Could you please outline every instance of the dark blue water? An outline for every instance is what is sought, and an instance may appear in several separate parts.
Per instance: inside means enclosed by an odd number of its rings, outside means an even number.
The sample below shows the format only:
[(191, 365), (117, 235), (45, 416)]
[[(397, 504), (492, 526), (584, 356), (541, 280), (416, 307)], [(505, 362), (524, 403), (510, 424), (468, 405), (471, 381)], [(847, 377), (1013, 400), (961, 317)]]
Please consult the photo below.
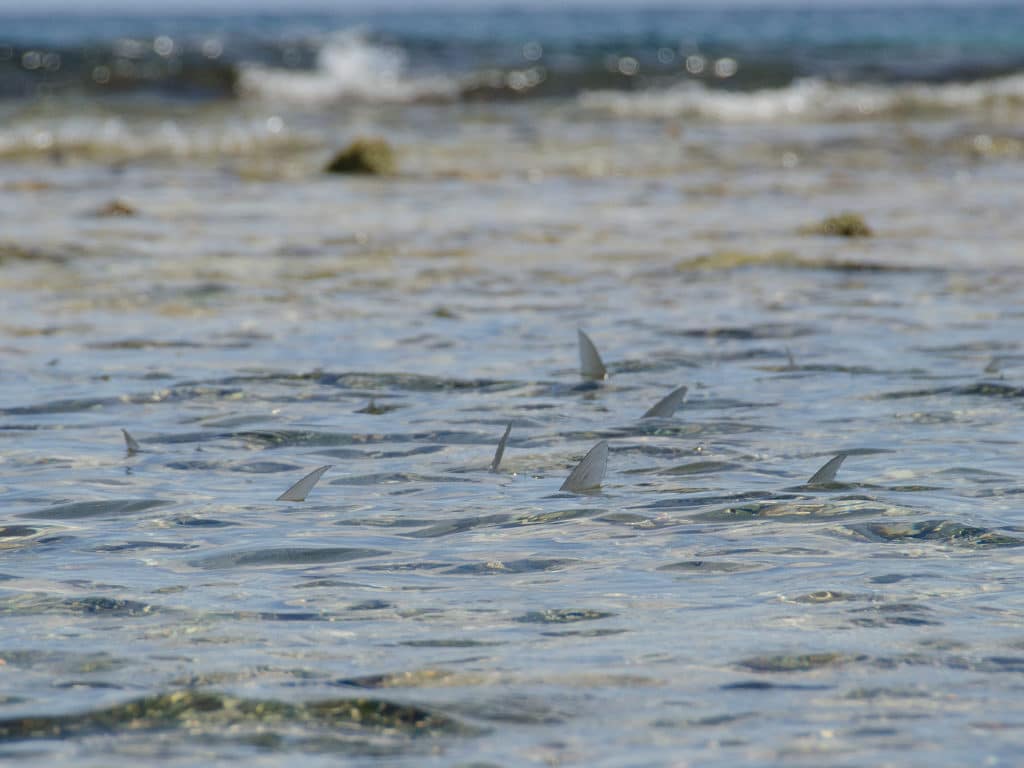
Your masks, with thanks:
[[(0, 96), (20, 98), (80, 91), (148, 94), (203, 99), (234, 97), (239, 71), (252, 64), (288, 70), (313, 70), (322, 65), (320, 54), (338, 32), (356, 30), (367, 44), (400, 53), (407, 71), (453, 78), (455, 98), (498, 98), (571, 95), (587, 89), (634, 89), (698, 79), (707, 87), (740, 90), (783, 87), (800, 78), (872, 83), (969, 81), (1013, 74), (1024, 67), (1024, 5), (974, 4), (965, 7), (712, 9), (437, 10), (346, 13), (166, 15), (162, 14), (41, 16), (19, 15), (0, 19)], [(542, 76), (520, 87), (510, 87), (500, 76), (524, 67), (541, 68)], [(732, 62), (716, 68), (717, 59)]]

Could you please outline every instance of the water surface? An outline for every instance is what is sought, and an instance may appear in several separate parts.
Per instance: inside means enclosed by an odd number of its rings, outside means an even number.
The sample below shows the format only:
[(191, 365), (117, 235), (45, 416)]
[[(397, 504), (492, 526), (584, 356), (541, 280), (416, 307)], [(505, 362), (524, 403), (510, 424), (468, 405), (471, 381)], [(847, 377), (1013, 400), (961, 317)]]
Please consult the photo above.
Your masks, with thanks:
[[(829, 78), (819, 55), (816, 79), (745, 88), (689, 82), (676, 65), (672, 82), (573, 88), (532, 99), (354, 98), (346, 91), (300, 103), (273, 93), (99, 95), (88, 90), (19, 93), (2, 102), (0, 233), (0, 462), (0, 755), (32, 764), (141, 762), (351, 765), (567, 764), (1014, 765), (1022, 747), (1019, 678), (1024, 662), (1020, 461), (1024, 356), (1020, 343), (1022, 186), (1019, 76), (1005, 70), (976, 80), (866, 76), (853, 85)], [(357, 135), (382, 135), (395, 146), (399, 172), (392, 178), (329, 177), (319, 171), (332, 151)], [(600, 439), (610, 442), (609, 470), (600, 492), (573, 496), (557, 490), (576, 462)], [(920, 36), (999, 27), (992, 10), (916, 16)], [(875, 235), (847, 240), (801, 230), (848, 209), (863, 215)], [(577, 327), (592, 336), (611, 374), (605, 383), (578, 375)], [(178, 37), (177, 27), (129, 19), (105, 39)], [(81, 38), (17, 25), (16, 44), (82, 47)], [(273, 500), (305, 473), (333, 465), (302, 504)], [(690, 395), (672, 420), (639, 417), (680, 384)], [(401, 44), (396, 20), (362, 32), (359, 45)], [(848, 454), (833, 484), (807, 486), (807, 479), (837, 452)], [(621, 55), (657, 57), (663, 38), (642, 36)], [(507, 423), (512, 430), (499, 473), (488, 468)], [(128, 454), (120, 428), (129, 429), (143, 450)], [(321, 78), (311, 59), (290, 74)], [(536, 27), (517, 36), (516, 51), (541, 33)]]

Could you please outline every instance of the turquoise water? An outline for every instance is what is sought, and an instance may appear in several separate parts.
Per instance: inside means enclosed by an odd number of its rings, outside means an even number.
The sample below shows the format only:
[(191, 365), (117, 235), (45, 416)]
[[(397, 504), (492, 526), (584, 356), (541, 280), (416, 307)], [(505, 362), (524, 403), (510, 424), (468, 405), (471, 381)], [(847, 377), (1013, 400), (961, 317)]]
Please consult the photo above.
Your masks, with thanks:
[[(38, 765), (245, 764), (460, 765), (1016, 765), (1022, 746), (1019, 675), (1023, 665), (1020, 503), (1022, 143), (1017, 75), (966, 82), (796, 82), (763, 92), (670, 83), (641, 89), (606, 87), (523, 101), (300, 99), (266, 93), (222, 99), (96, 98), (79, 93), (7, 99), (0, 137), (0, 349), (0, 759)], [(331, 176), (320, 172), (333, 150), (357, 135), (383, 136), (395, 147), (397, 173), (387, 178)], [(573, 466), (601, 439), (611, 447), (602, 489), (581, 495), (558, 491)], [(856, 211), (874, 234), (846, 239), (810, 232), (824, 217)], [(577, 328), (593, 338), (611, 375), (598, 384), (579, 375)], [(332, 465), (303, 503), (274, 500), (310, 470)], [(639, 417), (680, 384), (689, 397), (671, 420)], [(833, 484), (806, 483), (837, 452), (847, 455)], [(488, 468), (507, 423), (513, 424), (499, 473)], [(342, 43), (350, 53), (378, 45), (371, 35)], [(323, 87), (314, 69), (285, 84)], [(143, 450), (129, 454), (120, 430), (129, 430)]]

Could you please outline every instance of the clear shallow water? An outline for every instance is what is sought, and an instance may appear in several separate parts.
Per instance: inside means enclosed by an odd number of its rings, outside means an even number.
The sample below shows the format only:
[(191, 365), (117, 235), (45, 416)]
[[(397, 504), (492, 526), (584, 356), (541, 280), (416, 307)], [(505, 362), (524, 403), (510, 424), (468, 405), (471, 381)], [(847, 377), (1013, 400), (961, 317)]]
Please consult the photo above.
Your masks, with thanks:
[[(8, 156), (0, 168), (0, 345), (5, 363), (0, 373), (0, 755), (32, 764), (245, 763), (380, 764), (1014, 765), (1020, 750), (1021, 615), (1020, 418), (1021, 167), (1012, 110), (864, 118), (717, 121), (597, 109), (572, 99), (491, 105), (340, 106), (293, 111), (245, 102), (184, 110), (176, 103), (88, 107), (125, 128), (121, 136)], [(329, 178), (318, 172), (331, 147), (360, 132), (392, 139), (401, 172), (388, 179)], [(558, 493), (569, 470), (599, 438), (612, 446), (601, 493)], [(68, 131), (82, 117), (65, 103), (21, 103), (9, 131)], [(800, 228), (845, 209), (862, 212), (876, 235), (852, 240), (800, 234)], [(577, 374), (576, 327), (596, 341), (612, 377), (596, 387)], [(320, 464), (334, 465), (303, 504), (273, 501), (291, 483)], [(689, 400), (671, 421), (638, 419), (655, 401), (685, 383)], [(807, 488), (805, 481), (837, 451), (849, 452), (834, 485)], [(500, 474), (486, 471), (507, 422), (514, 424)], [(120, 428), (128, 428), (145, 450), (127, 456)], [(97, 215), (118, 199), (135, 215)]]

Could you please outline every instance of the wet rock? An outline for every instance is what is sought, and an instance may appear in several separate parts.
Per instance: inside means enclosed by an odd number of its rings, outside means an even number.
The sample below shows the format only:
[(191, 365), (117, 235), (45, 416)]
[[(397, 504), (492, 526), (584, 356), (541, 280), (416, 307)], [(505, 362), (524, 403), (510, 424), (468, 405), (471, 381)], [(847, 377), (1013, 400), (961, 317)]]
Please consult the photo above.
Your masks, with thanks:
[(340, 174), (382, 175), (388, 175), (394, 173), (396, 165), (392, 148), (387, 142), (381, 139), (357, 139), (334, 156), (325, 168), (325, 172)]
[(801, 234), (831, 236), (852, 238), (873, 236), (873, 232), (861, 215), (850, 212), (845, 212), (835, 216), (829, 217), (818, 223), (801, 228)]

